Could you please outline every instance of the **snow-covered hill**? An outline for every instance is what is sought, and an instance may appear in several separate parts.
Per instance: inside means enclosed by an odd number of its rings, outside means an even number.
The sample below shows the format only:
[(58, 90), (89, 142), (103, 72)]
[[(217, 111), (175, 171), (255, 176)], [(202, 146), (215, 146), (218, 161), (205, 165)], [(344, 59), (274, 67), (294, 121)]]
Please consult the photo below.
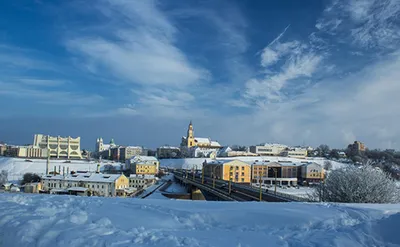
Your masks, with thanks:
[[(0, 157), (0, 171), (4, 170), (8, 171), (8, 180), (17, 180), (21, 179), (24, 173), (30, 172), (40, 174), (44, 174), (46, 169), (46, 159), (31, 159), (32, 162), (28, 162), (21, 158)], [(58, 172), (59, 166), (64, 167), (62, 166), (69, 167), (70, 171), (84, 170), (95, 171), (97, 168), (97, 163), (93, 161), (89, 162), (84, 160), (72, 160), (71, 163), (65, 163), (64, 164), (65, 160), (51, 160), (50, 166), (53, 171), (55, 165)], [(101, 164), (101, 169), (106, 164), (112, 164), (119, 167), (119, 163), (105, 162), (103, 161)]]
[(119, 198), (104, 198), (17, 194), (2, 193), (0, 197), (0, 246), (156, 246), (164, 247), (175, 246), (218, 246), (336, 246), (400, 246), (400, 237), (398, 233), (400, 222), (400, 205), (346, 205), (287, 203), (242, 203), (190, 201)]
[[(285, 157), (271, 156), (257, 156), (255, 157), (225, 157), (217, 158), (217, 160), (235, 159), (243, 161), (249, 163), (251, 163), (257, 160), (260, 161), (267, 161), (271, 162), (284, 161), (290, 161), (294, 163), (300, 163), (306, 161), (314, 162), (323, 165), (326, 160), (325, 158), (314, 158), (302, 159)], [(160, 159), (160, 166), (164, 167), (185, 168), (191, 169), (194, 167), (201, 170), (202, 165), (205, 160), (210, 161), (210, 158), (187, 158), (183, 159)], [(332, 169), (336, 169), (340, 167), (347, 165), (336, 161), (330, 161), (332, 165)]]

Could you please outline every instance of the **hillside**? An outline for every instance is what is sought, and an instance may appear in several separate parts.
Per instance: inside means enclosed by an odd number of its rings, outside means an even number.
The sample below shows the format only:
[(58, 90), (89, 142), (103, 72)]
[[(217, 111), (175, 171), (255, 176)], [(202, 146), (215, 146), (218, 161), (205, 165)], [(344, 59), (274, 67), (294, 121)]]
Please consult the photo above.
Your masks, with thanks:
[(344, 205), (288, 203), (240, 203), (189, 201), (119, 198), (107, 198), (14, 194), (2, 193), (0, 197), (0, 246), (158, 246), (162, 247), (177, 246), (235, 246), (371, 246), (400, 246), (400, 237), (397, 233), (400, 222), (400, 205)]

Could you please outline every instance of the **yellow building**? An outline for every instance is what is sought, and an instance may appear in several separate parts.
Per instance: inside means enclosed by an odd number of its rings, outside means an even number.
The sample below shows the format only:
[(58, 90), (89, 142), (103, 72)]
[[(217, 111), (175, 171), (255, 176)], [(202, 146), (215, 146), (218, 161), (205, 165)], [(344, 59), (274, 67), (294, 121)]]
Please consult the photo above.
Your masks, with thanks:
[(261, 161), (261, 162), (257, 161), (252, 164), (252, 183), (258, 183), (261, 181), (262, 184), (269, 184), (271, 185), (276, 183), (282, 186), (283, 185), (296, 186), (298, 181), (298, 165), (294, 163), (288, 162), (265, 162)]
[(137, 155), (126, 161), (126, 168), (131, 170), (131, 172), (135, 174), (154, 175), (158, 173), (159, 167), (159, 162), (156, 157), (150, 156), (141, 156)]
[(227, 181), (231, 180), (232, 182), (239, 183), (251, 183), (251, 166), (243, 161), (237, 160), (212, 160), (214, 161), (207, 162), (207, 161), (203, 163), (204, 169), (204, 176), (211, 178), (215, 176), (217, 179), (221, 179)]

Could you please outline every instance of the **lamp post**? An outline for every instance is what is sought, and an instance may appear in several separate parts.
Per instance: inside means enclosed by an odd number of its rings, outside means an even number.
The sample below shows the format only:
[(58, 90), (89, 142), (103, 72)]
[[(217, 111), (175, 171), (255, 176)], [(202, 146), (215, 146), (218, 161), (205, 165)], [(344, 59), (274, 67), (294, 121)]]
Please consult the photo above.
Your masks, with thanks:
[(259, 201), (262, 201), (262, 176), (265, 174), (263, 173), (260, 175), (259, 176), (260, 180), (259, 178), (259, 185), (260, 183), (259, 188)]
[(202, 167), (202, 184), (204, 184), (204, 164)]
[(229, 181), (229, 196), (231, 194), (232, 180), (233, 168), (234, 167), (230, 166)]
[[(194, 166), (193, 167), (193, 180), (195, 180), (195, 171), (197, 170), (197, 165), (196, 165)], [(196, 170), (195, 169), (196, 166)]]
[(213, 188), (215, 188), (215, 171), (216, 167), (217, 166), (213, 167)]

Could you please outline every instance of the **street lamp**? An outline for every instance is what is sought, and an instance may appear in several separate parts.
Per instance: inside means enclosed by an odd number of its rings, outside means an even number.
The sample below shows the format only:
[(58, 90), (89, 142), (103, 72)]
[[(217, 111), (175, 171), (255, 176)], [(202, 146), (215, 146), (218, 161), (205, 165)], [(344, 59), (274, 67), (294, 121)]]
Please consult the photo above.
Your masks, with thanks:
[(202, 184), (204, 184), (204, 163), (202, 166)]
[(263, 172), (260, 176), (260, 172), (259, 174), (259, 179), (260, 177), (259, 182), (259, 201), (262, 201), (262, 177), (264, 174)]

